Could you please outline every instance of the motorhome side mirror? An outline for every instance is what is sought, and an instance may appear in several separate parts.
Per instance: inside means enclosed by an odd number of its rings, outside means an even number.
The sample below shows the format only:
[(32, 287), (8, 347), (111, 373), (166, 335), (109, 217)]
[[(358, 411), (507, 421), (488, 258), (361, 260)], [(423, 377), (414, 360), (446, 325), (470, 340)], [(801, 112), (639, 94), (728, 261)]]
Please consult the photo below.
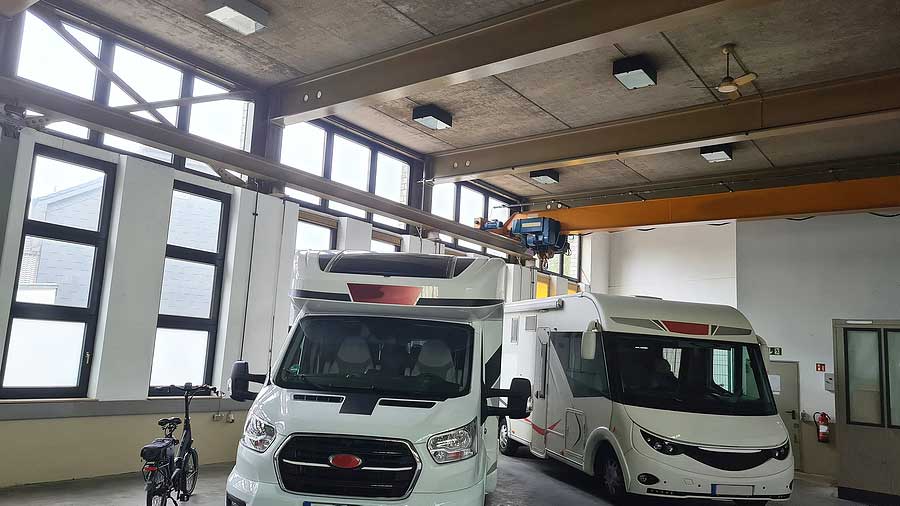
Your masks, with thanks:
[(242, 401), (255, 400), (257, 393), (249, 391), (249, 382), (263, 383), (265, 380), (265, 375), (258, 375), (250, 374), (249, 369), (249, 364), (245, 361), (236, 361), (233, 365), (230, 378), (228, 384), (229, 395), (233, 400)]
[(531, 384), (529, 380), (524, 378), (514, 378), (511, 382), (508, 399), (508, 412), (506, 416), (511, 419), (522, 419), (528, 417), (530, 414), (528, 407), (528, 401), (531, 395)]
[(590, 329), (582, 332), (581, 349), (581, 357), (585, 360), (593, 360), (596, 355), (597, 333), (595, 329)]

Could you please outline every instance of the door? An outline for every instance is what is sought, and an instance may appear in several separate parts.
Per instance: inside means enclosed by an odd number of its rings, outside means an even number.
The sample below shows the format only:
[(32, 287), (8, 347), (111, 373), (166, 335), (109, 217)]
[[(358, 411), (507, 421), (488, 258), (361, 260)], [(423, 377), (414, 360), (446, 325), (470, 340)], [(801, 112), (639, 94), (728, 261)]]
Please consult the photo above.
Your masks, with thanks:
[(770, 361), (768, 372), (769, 379), (779, 413), (790, 435), (794, 457), (795, 468), (799, 469), (801, 462), (801, 445), (799, 383), (799, 367), (797, 362)]
[(537, 329), (535, 344), (534, 362), (533, 409), (529, 421), (532, 427), (532, 435), (530, 449), (533, 454), (540, 457), (546, 457), (547, 397), (547, 364), (549, 341), (549, 328), (543, 327)]

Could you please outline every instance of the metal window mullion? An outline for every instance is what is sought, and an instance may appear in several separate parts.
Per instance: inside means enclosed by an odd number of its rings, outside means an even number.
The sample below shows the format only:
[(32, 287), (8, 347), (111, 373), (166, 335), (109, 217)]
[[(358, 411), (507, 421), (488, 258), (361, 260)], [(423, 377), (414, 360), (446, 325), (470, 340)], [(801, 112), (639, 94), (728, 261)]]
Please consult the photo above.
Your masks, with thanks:
[[(178, 129), (187, 132), (189, 131), (190, 117), (192, 109), (191, 104), (179, 105), (176, 116), (176, 125)], [(194, 73), (190, 71), (181, 71), (182, 79), (180, 91), (180, 98), (188, 98), (193, 95)], [(173, 164), (177, 170), (184, 170), (186, 167), (186, 157), (178, 154), (173, 154)]]
[[(94, 101), (108, 106), (109, 104), (111, 89), (111, 84), (110, 79), (95, 67), (95, 76)], [(115, 43), (109, 36), (100, 36), (100, 60), (102, 64), (112, 67), (114, 58), (115, 48)], [(90, 143), (96, 146), (102, 146), (102, 134), (96, 130), (91, 130), (89, 136)]]
[(24, 235), (46, 239), (92, 246), (96, 247), (104, 241), (106, 237), (101, 236), (99, 232), (60, 225), (52, 223), (26, 219), (23, 228)]
[[(366, 146), (369, 150), (369, 164), (368, 175), (367, 190), (369, 193), (376, 194), (375, 190), (378, 166), (377, 168), (378, 149), (372, 145), (367, 143)], [(366, 220), (370, 223), (374, 223), (374, 213), (367, 211), (365, 212)]]
[[(334, 133), (330, 128), (325, 128), (325, 134), (326, 132), (323, 160), (322, 174), (323, 178), (330, 180), (332, 179), (332, 172)], [(328, 209), (328, 199), (320, 197), (321, 208)]]
[(60, 321), (69, 321), (87, 323), (97, 315), (96, 308), (88, 307), (67, 306), (22, 302), (14, 301), (11, 308), (11, 314), (13, 318), (37, 320)]

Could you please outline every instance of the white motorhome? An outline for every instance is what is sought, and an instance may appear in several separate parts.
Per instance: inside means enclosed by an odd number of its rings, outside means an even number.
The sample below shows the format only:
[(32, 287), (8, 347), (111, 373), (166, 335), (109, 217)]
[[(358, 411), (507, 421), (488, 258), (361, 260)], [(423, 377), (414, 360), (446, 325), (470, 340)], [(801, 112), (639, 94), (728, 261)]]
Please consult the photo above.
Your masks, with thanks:
[(747, 319), (733, 307), (585, 293), (506, 304), (505, 312), (501, 385), (517, 377), (532, 380), (534, 403), (531, 416), (523, 420), (500, 420), (500, 450), (510, 456), (523, 444), (537, 457), (556, 459), (597, 478), (602, 491), (613, 497), (634, 494), (673, 498), (703, 498), (730, 499), (742, 504), (764, 505), (768, 500), (786, 501), (791, 495), (794, 465), (787, 432), (777, 412), (765, 368), (766, 343), (756, 335)]
[[(504, 391), (499, 390), (504, 272), (503, 260), (399, 253), (313, 252), (297, 254), (294, 303), (299, 312), (285, 343), (267, 375), (249, 375), (247, 362), (235, 363), (230, 383), (233, 399), (254, 401), (250, 408), (234, 468), (227, 481), (227, 506), (366, 506), (483, 505), (485, 496), (497, 483), (497, 416), (524, 417), (531, 386), (521, 379)], [(249, 381), (264, 383), (256, 395), (248, 388)], [(500, 408), (500, 397), (509, 397), (509, 407)]]

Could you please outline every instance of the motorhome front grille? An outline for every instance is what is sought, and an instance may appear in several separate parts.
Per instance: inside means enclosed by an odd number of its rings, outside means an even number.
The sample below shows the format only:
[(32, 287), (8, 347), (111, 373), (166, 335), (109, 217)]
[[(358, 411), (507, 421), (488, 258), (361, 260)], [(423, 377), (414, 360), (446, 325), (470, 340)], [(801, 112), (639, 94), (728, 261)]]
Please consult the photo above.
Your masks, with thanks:
[[(277, 464), (282, 487), (289, 492), (342, 497), (400, 499), (408, 495), (419, 472), (419, 461), (409, 444), (403, 441), (379, 439), (330, 436), (296, 435), (289, 439), (278, 453)], [(360, 464), (352, 469), (335, 467), (331, 462), (334, 455), (350, 455), (358, 457)]]
[(742, 471), (751, 469), (761, 465), (771, 458), (771, 454), (769, 450), (764, 450), (753, 452), (741, 452), (711, 451), (696, 447), (689, 447), (685, 452), (686, 455), (702, 463), (715, 468), (728, 471)]

